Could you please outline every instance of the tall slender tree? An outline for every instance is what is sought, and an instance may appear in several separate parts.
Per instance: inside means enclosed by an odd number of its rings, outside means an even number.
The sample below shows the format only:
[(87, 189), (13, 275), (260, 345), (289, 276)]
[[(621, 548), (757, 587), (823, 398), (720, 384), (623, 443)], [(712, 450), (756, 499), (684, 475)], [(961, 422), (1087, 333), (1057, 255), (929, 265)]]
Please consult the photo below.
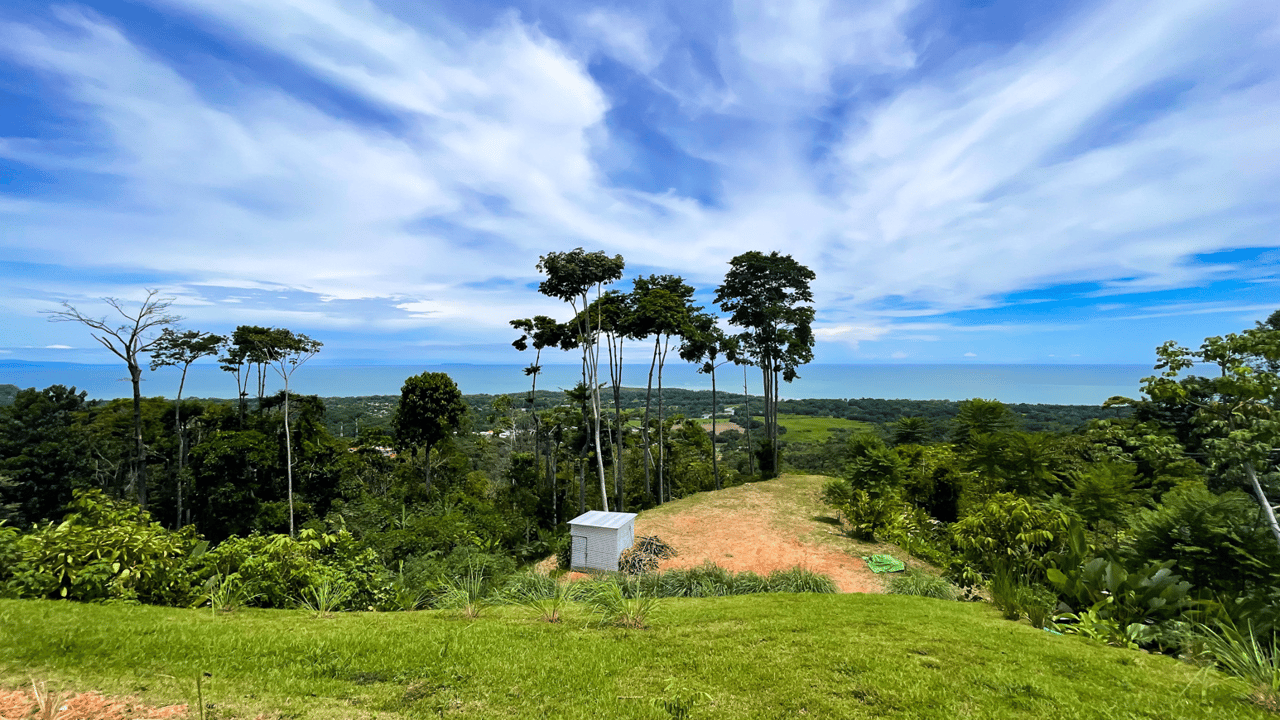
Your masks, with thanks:
[(146, 296), (136, 309), (126, 309), (124, 301), (109, 297), (102, 299), (124, 320), (87, 316), (66, 301), (62, 303), (64, 310), (47, 312), (53, 322), (77, 322), (89, 327), (93, 338), (126, 363), (132, 383), (135, 451), (131, 461), (130, 476), (140, 506), (145, 510), (148, 500), (146, 447), (143, 441), (140, 386), (142, 369), (139, 356), (150, 352), (160, 339), (158, 331), (183, 319), (168, 312), (174, 299), (158, 297), (159, 290), (147, 289)]
[(531, 377), (531, 390), (526, 402), (529, 408), (534, 424), (534, 451), (535, 457), (539, 454), (538, 450), (541, 445), (541, 426), (536, 404), (536, 395), (537, 379), (542, 370), (540, 362), (541, 353), (544, 348), (556, 346), (560, 344), (566, 331), (565, 327), (548, 316), (539, 315), (529, 319), (519, 319), (510, 321), (510, 325), (523, 334), (511, 344), (518, 350), (523, 352), (531, 346), (535, 349), (535, 359), (524, 371), (525, 375)]
[(815, 312), (810, 284), (816, 277), (812, 271), (792, 258), (775, 251), (767, 255), (754, 250), (733, 258), (723, 284), (717, 289), (715, 300), (729, 317), (729, 323), (744, 329), (737, 336), (741, 353), (760, 369), (763, 377), (766, 431), (772, 454), (773, 473), (778, 469), (777, 404), (779, 378), (789, 383), (798, 377), (797, 368), (812, 360), (814, 339), (811, 327)]
[(548, 277), (539, 284), (539, 291), (543, 294), (569, 303), (575, 317), (579, 318), (577, 330), (582, 351), (585, 380), (590, 397), (596, 453), (596, 462), (603, 509), (609, 510), (608, 492), (601, 448), (600, 428), (601, 416), (598, 375), (599, 357), (599, 337), (603, 321), (602, 317), (590, 318), (579, 312), (590, 304), (590, 293), (594, 289), (598, 299), (603, 291), (603, 286), (621, 278), (625, 264), (621, 254), (611, 257), (600, 251), (587, 253), (580, 247), (572, 251), (559, 253), (553, 252), (541, 257), (536, 269)]
[(610, 290), (593, 302), (586, 311), (588, 317), (600, 318), (599, 328), (605, 344), (609, 381), (614, 407), (613, 427), (611, 433), (613, 453), (613, 468), (615, 503), (618, 512), (625, 511), (624, 475), (623, 458), (626, 444), (621, 397), (623, 366), (623, 352), (625, 340), (631, 338), (635, 327), (636, 314), (633, 294)]
[(736, 342), (722, 331), (717, 325), (717, 319), (709, 313), (696, 313), (691, 319), (689, 332), (684, 336), (680, 351), (681, 358), (696, 365), (699, 373), (710, 375), (712, 387), (712, 401), (711, 424), (713, 473), (717, 491), (723, 488), (718, 466), (718, 454), (715, 447), (717, 432), (717, 417), (719, 410), (717, 398), (716, 371), (719, 367), (731, 361), (736, 350)]
[(175, 483), (176, 509), (176, 527), (183, 526), (183, 495), (187, 449), (185, 427), (181, 418), (181, 399), (189, 367), (200, 358), (216, 355), (226, 341), (226, 337), (206, 332), (193, 330), (179, 332), (172, 328), (164, 328), (151, 353), (151, 368), (153, 372), (161, 367), (181, 367), (181, 375), (174, 406), (175, 426), (179, 441), (178, 456), (178, 471)]
[[(702, 309), (691, 305), (694, 291), (680, 276), (666, 275), (635, 278), (633, 291), (635, 308), (633, 334), (637, 337), (654, 337), (654, 346), (649, 375), (644, 420), (644, 437), (646, 464), (646, 491), (649, 484), (648, 466), (656, 465), (658, 478), (657, 487), (657, 500), (660, 504), (666, 499), (665, 466), (663, 372), (672, 337), (680, 336), (689, 331), (691, 315)], [(651, 445), (648, 435), (652, 391), (655, 368), (657, 372), (658, 396), (658, 458), (654, 464), (650, 449)]]
[(225, 351), (218, 363), (223, 370), (234, 374), (237, 383), (239, 419), (242, 428), (244, 424), (250, 382), (254, 382), (259, 408), (261, 408), (265, 392), (265, 382), (267, 375), (267, 367), (271, 362), (270, 356), (266, 354), (273, 341), (271, 328), (247, 325), (241, 325), (234, 330), (228, 342), (224, 345)]
[(290, 531), (291, 536), (295, 535), (293, 488), (293, 467), (290, 416), (290, 383), (293, 373), (305, 362), (318, 353), (323, 344), (301, 333), (296, 334), (286, 329), (273, 328), (256, 340), (259, 356), (279, 375), (284, 384), (284, 425), (286, 452), (286, 468)]

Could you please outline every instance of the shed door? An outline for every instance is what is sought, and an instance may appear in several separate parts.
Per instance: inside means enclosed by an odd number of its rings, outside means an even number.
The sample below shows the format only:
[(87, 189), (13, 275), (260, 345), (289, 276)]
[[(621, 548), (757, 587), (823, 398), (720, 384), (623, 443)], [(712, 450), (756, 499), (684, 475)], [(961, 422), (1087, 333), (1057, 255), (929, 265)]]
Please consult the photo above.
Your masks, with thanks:
[(571, 568), (583, 568), (587, 567), (587, 548), (588, 536), (575, 534), (572, 537)]

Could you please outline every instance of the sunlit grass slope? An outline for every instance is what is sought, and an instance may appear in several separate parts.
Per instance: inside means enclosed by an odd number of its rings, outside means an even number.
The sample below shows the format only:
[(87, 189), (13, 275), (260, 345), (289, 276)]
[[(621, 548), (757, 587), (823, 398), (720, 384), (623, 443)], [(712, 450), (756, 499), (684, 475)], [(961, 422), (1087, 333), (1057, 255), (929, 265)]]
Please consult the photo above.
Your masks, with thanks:
[(0, 600), (0, 680), (14, 687), (34, 676), (70, 690), (97, 689), (116, 694), (138, 694), (150, 705), (195, 701), (195, 678), (203, 672), (207, 717), (345, 718), (349, 717), (600, 718), (1263, 718), (1269, 716), (1233, 696), (1226, 686), (1173, 659), (1095, 645), (1002, 620), (987, 606), (906, 597), (867, 595), (779, 595), (666, 600), (646, 631), (597, 627), (583, 609), (575, 607), (561, 624), (542, 623), (518, 607), (491, 608), (472, 622), (451, 611), (343, 614), (324, 619), (299, 611), (248, 610), (222, 616), (199, 610)]
[(801, 415), (779, 414), (777, 423), (787, 429), (787, 434), (780, 436), (780, 440), (798, 443), (823, 443), (830, 438), (832, 430), (842, 429), (854, 432), (871, 432), (875, 430), (875, 424), (841, 418)]

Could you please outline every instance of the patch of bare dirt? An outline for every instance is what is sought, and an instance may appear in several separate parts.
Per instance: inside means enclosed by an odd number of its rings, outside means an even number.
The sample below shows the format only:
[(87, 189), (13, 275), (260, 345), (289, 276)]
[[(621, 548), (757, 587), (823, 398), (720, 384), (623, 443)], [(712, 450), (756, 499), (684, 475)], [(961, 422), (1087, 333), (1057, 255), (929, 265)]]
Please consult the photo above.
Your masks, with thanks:
[(109, 697), (93, 692), (64, 695), (37, 687), (30, 690), (0, 690), (0, 720), (158, 720), (186, 716), (188, 709), (186, 705), (175, 705), (157, 708), (138, 703), (134, 697)]
[(798, 566), (831, 576), (841, 592), (883, 592), (883, 583), (860, 558), (810, 539), (813, 534), (825, 532), (825, 526), (814, 518), (815, 512), (804, 493), (778, 491), (779, 486), (793, 479), (785, 477), (763, 483), (754, 483), (692, 497), (639, 515), (636, 521), (635, 535), (656, 535), (679, 551), (677, 557), (660, 562), (660, 569), (693, 567), (707, 560), (733, 572), (752, 571), (764, 575), (772, 571)]

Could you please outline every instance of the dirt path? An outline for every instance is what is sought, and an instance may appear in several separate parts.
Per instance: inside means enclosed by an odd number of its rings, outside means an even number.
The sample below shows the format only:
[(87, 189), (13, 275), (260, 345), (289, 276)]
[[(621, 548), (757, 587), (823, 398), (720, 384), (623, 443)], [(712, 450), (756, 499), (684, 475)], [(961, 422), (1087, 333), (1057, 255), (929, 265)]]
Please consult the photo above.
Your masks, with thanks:
[(678, 557), (662, 562), (660, 569), (692, 567), (708, 560), (735, 572), (750, 570), (763, 575), (773, 570), (799, 566), (831, 576), (842, 592), (883, 592), (883, 581), (869, 570), (860, 557), (869, 551), (832, 534), (833, 526), (822, 519), (827, 512), (819, 501), (822, 477), (785, 475), (772, 481), (748, 484), (711, 493), (702, 493), (641, 513), (636, 521), (635, 535), (656, 535), (677, 549)]
[(48, 718), (52, 720), (157, 720), (186, 717), (188, 712), (186, 704), (155, 708), (140, 704), (134, 697), (112, 698), (93, 692), (64, 695), (53, 691), (46, 691), (41, 682), (30, 689), (5, 690), (0, 687), (0, 720), (22, 720), (28, 718)]

